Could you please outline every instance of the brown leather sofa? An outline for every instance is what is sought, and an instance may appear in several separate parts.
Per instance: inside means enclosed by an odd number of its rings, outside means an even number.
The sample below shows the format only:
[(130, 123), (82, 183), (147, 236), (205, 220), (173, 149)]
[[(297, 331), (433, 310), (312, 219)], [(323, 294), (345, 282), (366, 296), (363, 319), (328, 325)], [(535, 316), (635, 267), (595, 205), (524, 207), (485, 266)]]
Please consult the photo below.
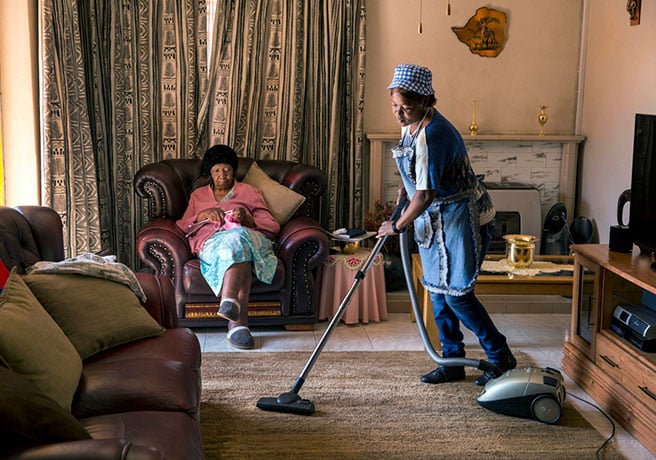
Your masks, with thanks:
[[(305, 201), (292, 217), (281, 226), (281, 231), (275, 243), (279, 263), (273, 282), (268, 285), (253, 278), (249, 303), (249, 325), (283, 325), (289, 328), (312, 328), (317, 319), (318, 294), (315, 279), (316, 269), (328, 256), (329, 244), (327, 236), (318, 223), (319, 200), (326, 188), (325, 175), (316, 167), (280, 160), (257, 160), (257, 165), (273, 180), (306, 197)], [(198, 258), (191, 252), (184, 233), (174, 224), (185, 212), (191, 192), (199, 186), (209, 184), (209, 178), (201, 176), (201, 159), (170, 159), (144, 166), (135, 174), (134, 185), (137, 194), (148, 200), (148, 222), (139, 230), (137, 248), (140, 259), (156, 273), (169, 277), (174, 283), (178, 318), (181, 325), (192, 327), (206, 327), (225, 326), (227, 322), (217, 316), (218, 300), (202, 277)], [(254, 160), (240, 157), (238, 161), (237, 180), (243, 180)]]
[[(10, 401), (12, 390), (0, 385), (0, 404), (2, 408), (0, 428), (0, 458), (39, 459), (202, 459), (204, 455), (200, 429), (201, 355), (198, 339), (190, 329), (178, 327), (175, 313), (173, 287), (167, 277), (138, 272), (137, 278), (147, 298), (143, 306), (153, 318), (166, 329), (160, 334), (109, 348), (83, 360), (82, 375), (72, 403), (71, 413), (90, 436), (86, 439), (75, 439), (57, 443), (55, 420), (45, 429), (47, 413), (21, 414), (21, 408), (12, 410), (18, 418), (33, 416), (37, 422), (31, 441), (15, 445), (16, 437), (6, 431), (19, 422), (8, 420), (7, 407), (16, 402)], [(15, 266), (18, 272), (40, 260), (60, 261), (65, 257), (60, 216), (50, 208), (35, 206), (23, 206), (15, 208), (0, 207), (0, 258), (9, 270)], [(1, 368), (5, 374), (13, 377), (11, 369)]]

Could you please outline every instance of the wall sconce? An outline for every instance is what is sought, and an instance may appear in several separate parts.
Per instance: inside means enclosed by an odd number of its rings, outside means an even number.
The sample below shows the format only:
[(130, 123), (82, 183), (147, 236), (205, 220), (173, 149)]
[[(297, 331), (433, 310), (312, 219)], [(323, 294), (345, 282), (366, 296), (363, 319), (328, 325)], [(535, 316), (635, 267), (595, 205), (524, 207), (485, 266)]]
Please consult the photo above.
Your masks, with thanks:
[(632, 26), (641, 24), (640, 23), (641, 0), (627, 0), (626, 9), (629, 14), (630, 18), (630, 25)]

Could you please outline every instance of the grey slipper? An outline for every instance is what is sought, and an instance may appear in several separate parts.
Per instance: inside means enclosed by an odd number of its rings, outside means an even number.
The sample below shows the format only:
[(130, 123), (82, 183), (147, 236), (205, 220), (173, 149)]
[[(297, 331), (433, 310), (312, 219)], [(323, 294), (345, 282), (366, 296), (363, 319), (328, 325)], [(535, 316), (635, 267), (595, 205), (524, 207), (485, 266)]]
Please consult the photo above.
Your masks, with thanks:
[(217, 315), (223, 318), (234, 322), (238, 321), (239, 317), (240, 306), (237, 300), (232, 298), (226, 298), (221, 301), (219, 309)]
[(227, 339), (230, 345), (236, 348), (243, 349), (250, 349), (254, 348), (254, 340), (251, 334), (249, 329), (245, 326), (238, 326), (231, 329), (230, 330), (227, 335)]

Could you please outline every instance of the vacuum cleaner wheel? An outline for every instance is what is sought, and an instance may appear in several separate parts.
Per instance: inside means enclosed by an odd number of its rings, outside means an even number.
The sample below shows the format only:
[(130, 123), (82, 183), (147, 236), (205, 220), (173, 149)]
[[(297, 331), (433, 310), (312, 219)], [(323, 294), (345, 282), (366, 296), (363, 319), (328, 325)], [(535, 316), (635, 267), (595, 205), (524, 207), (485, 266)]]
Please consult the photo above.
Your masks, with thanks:
[(538, 396), (531, 402), (531, 412), (533, 417), (540, 422), (547, 424), (554, 424), (562, 417), (562, 406), (554, 396), (550, 394), (543, 394)]

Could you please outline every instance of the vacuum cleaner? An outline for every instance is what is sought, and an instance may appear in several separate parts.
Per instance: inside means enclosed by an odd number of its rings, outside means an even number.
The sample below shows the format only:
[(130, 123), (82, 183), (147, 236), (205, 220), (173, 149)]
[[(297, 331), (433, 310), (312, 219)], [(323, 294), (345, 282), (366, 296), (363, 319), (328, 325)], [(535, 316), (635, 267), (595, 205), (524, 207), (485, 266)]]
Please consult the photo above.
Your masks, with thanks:
[[(516, 417), (531, 418), (547, 424), (554, 424), (561, 418), (565, 393), (562, 374), (557, 369), (530, 367), (513, 369), (502, 374), (497, 366), (484, 360), (477, 360), (465, 358), (444, 358), (434, 348), (423, 322), (419, 319), (416, 323), (426, 352), (436, 364), (447, 367), (463, 366), (474, 367), (483, 371), (493, 373), (495, 378), (487, 382), (477, 399), (481, 406), (495, 412)], [(282, 393), (277, 397), (261, 397), (255, 406), (263, 410), (304, 415), (312, 415), (316, 408), (311, 401), (300, 397), (299, 392), (313, 366), (335, 328), (341, 320), (349, 305), (351, 299), (387, 240), (387, 236), (378, 239), (374, 247), (360, 270), (356, 273), (354, 281), (302, 371), (289, 391)], [(412, 278), (411, 261), (408, 247), (407, 232), (402, 232), (399, 236), (403, 269), (415, 319), (422, 316)], [(395, 220), (401, 215), (407, 200), (398, 205), (390, 219)]]

